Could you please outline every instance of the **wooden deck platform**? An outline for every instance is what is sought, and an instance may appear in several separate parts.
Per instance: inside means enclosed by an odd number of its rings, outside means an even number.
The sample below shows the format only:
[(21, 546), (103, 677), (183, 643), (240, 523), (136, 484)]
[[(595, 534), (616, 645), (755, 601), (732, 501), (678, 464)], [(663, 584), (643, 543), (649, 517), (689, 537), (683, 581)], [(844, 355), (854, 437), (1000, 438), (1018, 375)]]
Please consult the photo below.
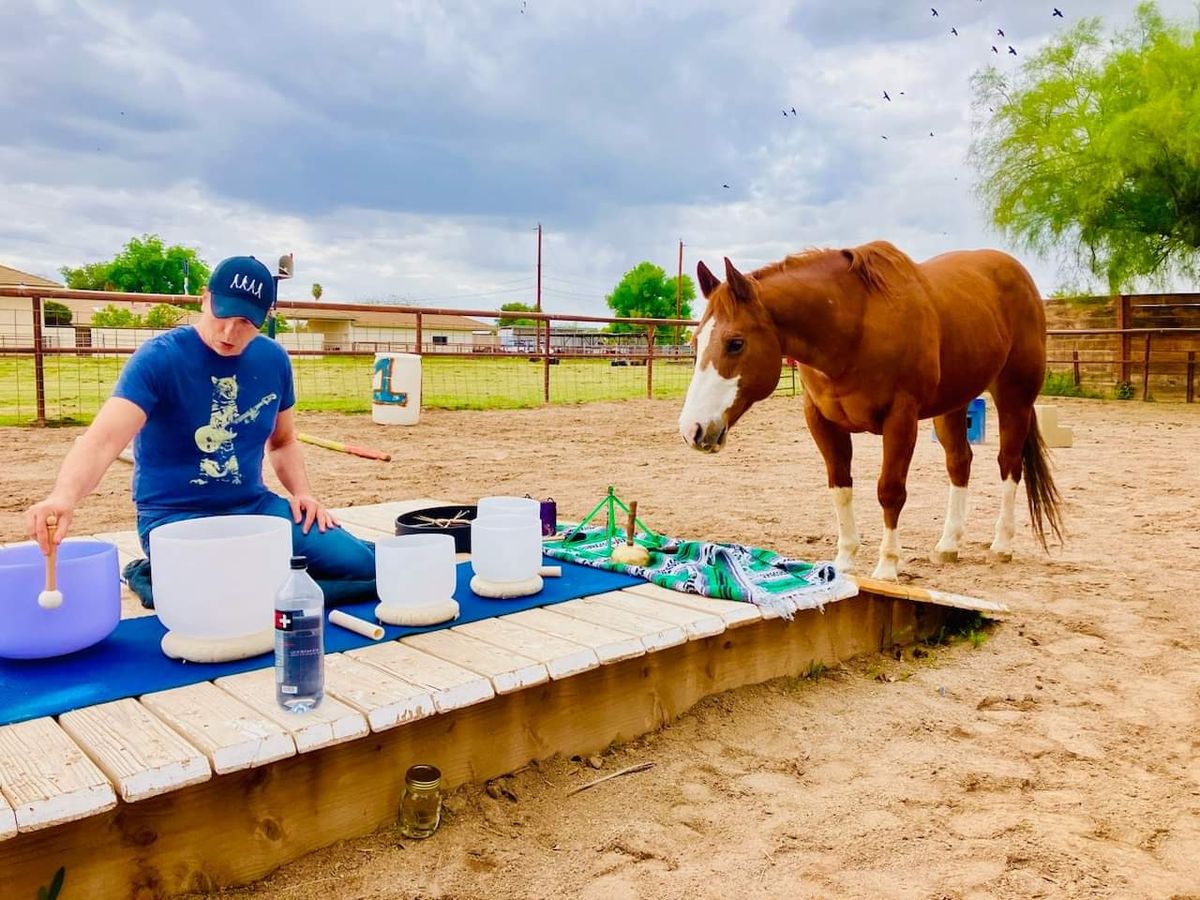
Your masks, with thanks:
[[(998, 616), (1006, 609), (988, 601), (859, 579), (859, 595), (786, 620), (765, 616), (753, 605), (686, 596), (648, 584), (327, 656), (326, 702), (303, 718), (283, 713), (275, 706), (272, 669), (264, 669), (0, 728), (0, 897), (34, 897), (59, 866), (67, 867), (65, 896), (152, 898), (249, 882), (312, 850), (384, 827), (394, 819), (407, 766), (428, 761), (442, 769), (444, 787), (489, 779), (555, 753), (586, 754), (656, 729), (709, 694), (802, 672), (817, 660), (827, 665), (926, 637), (970, 610)], [(396, 514), (440, 501), (418, 500), (336, 511), (345, 525), (365, 538), (390, 533)], [(128, 532), (106, 535), (126, 557), (141, 553)], [(127, 613), (145, 614), (130, 598)]]

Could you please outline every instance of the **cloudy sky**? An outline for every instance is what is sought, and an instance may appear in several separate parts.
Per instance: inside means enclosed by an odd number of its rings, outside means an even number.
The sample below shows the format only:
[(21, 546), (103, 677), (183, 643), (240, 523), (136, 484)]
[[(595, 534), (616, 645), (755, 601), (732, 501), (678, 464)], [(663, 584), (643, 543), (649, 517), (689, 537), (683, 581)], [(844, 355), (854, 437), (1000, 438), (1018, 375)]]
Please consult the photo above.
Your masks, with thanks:
[[(434, 306), (493, 309), (505, 301), (533, 301), (537, 222), (543, 224), (543, 303), (548, 310), (604, 314), (603, 297), (627, 269), (648, 258), (673, 273), (683, 239), (685, 272), (727, 255), (745, 269), (806, 247), (851, 245), (883, 236), (920, 260), (949, 248), (1004, 245), (984, 224), (965, 157), (971, 137), (968, 78), (981, 65), (1015, 68), (1038, 46), (1086, 13), (1128, 23), (1135, 0), (674, 0), (424, 0), (269, 0), (166, 4), (140, 0), (1, 0), (0, 75), (0, 262), (52, 278), (60, 266), (110, 258), (131, 235), (149, 232), (197, 248), (210, 263), (243, 251), (268, 259), (294, 250), (298, 276), (283, 296), (298, 299), (319, 281), (328, 300), (394, 299)], [(1063, 282), (1052, 262), (1023, 257), (1047, 294)], [(1161, 0), (1160, 9), (1173, 19), (1196, 21), (1194, 0)]]

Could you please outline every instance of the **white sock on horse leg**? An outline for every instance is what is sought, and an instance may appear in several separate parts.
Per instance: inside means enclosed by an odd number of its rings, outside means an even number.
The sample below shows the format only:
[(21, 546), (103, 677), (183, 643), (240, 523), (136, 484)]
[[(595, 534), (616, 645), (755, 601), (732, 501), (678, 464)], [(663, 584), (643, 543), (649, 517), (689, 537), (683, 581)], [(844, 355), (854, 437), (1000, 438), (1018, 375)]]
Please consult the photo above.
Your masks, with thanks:
[(838, 531), (837, 556), (835, 560), (835, 568), (842, 573), (854, 571), (854, 558), (859, 548), (860, 540), (856, 529), (852, 503), (853, 489), (849, 487), (835, 487), (831, 489), (838, 522)]
[(900, 560), (900, 543), (898, 535), (898, 529), (889, 529), (885, 527), (884, 534), (880, 547), (879, 561), (873, 574), (874, 578), (885, 580), (897, 580)]
[(935, 553), (942, 556), (941, 561), (956, 561), (965, 527), (965, 520), (967, 509), (967, 487), (950, 485), (946, 517), (942, 536), (935, 548)]
[(1012, 544), (1015, 534), (1015, 501), (1018, 485), (1015, 478), (1011, 477), (1003, 481), (1000, 511), (995, 530), (994, 540), (990, 549), (993, 554), (1006, 561), (1012, 558)]

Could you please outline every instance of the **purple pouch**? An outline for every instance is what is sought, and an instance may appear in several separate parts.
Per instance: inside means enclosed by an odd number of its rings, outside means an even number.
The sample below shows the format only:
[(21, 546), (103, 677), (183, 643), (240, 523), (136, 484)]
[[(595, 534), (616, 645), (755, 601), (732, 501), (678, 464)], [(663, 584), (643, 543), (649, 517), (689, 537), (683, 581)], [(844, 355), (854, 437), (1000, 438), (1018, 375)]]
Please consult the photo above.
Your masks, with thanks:
[(556, 503), (553, 498), (548, 498), (540, 502), (540, 516), (543, 537), (552, 537), (557, 531), (557, 510)]

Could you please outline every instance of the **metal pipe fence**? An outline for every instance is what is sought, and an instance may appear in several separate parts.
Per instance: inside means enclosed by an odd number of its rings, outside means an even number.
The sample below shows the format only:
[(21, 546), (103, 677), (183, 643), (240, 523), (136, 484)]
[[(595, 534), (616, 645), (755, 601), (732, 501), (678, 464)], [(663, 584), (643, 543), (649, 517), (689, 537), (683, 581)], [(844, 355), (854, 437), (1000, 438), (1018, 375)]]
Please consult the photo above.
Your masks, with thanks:
[[(694, 320), (625, 319), (557, 313), (520, 313), (535, 324), (506, 345), (489, 322), (487, 332), (466, 323), (460, 330), (481, 342), (448, 341), (442, 318), (502, 320), (502, 311), (280, 301), (278, 308), (294, 321), (305, 321), (305, 315), (343, 313), (348, 321), (364, 314), (405, 329), (384, 340), (330, 339), (330, 335), (301, 332), (279, 335), (292, 359), (300, 409), (358, 412), (370, 410), (374, 355), (383, 352), (416, 353), (422, 357), (422, 406), (437, 408), (504, 408), (638, 398), (683, 398), (695, 364), (691, 345), (659, 342), (697, 324)], [(140, 305), (194, 301), (194, 297), (0, 286), (0, 297), (25, 298), (29, 310), (0, 310), (0, 425), (88, 421), (108, 397), (126, 359), (158, 329), (46, 325), (42, 316), (45, 300)], [(1136, 377), (1142, 398), (1179, 393), (1186, 402), (1195, 402), (1195, 350), (1175, 346), (1181, 338), (1200, 346), (1200, 328), (1125, 328), (1055, 329), (1048, 332), (1048, 370), (1053, 377), (1068, 377), (1076, 388), (1108, 391)], [(794, 395), (800, 390), (796, 367), (784, 359), (778, 392)], [(644, 333), (618, 334), (598, 330), (615, 324), (647, 326)], [(1096, 339), (1102, 345), (1083, 349), (1071, 347), (1082, 339)]]

